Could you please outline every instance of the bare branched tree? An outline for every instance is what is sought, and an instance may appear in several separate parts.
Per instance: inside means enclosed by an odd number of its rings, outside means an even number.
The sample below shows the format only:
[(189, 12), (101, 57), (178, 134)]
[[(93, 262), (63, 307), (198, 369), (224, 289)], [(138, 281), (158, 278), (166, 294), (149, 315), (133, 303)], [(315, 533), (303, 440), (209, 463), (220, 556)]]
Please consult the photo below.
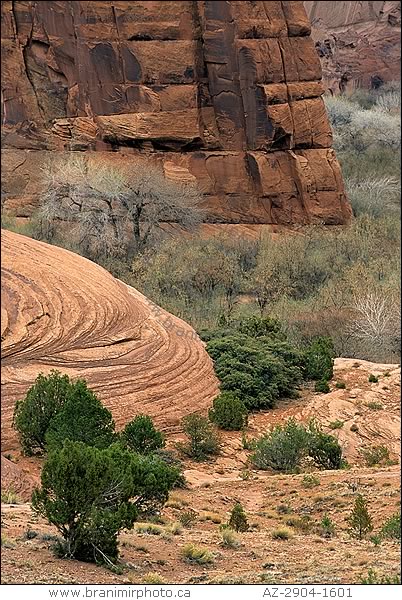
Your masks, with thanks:
[(385, 293), (372, 292), (362, 296), (355, 296), (354, 303), (354, 308), (356, 315), (352, 321), (350, 327), (350, 331), (354, 337), (361, 341), (376, 345), (379, 348), (387, 349), (392, 352), (398, 350), (400, 343), (401, 334), (400, 329), (400, 305), (396, 298)]
[(144, 166), (138, 163), (120, 166), (115, 166), (85, 157), (73, 155), (60, 162), (54, 162), (45, 169), (46, 189), (40, 211), (40, 217), (43, 227), (43, 235), (50, 240), (56, 233), (58, 224), (65, 222), (72, 224), (68, 233), (74, 239), (80, 250), (92, 258), (107, 257), (117, 257), (129, 259), (137, 253), (143, 251), (156, 231), (164, 223), (174, 223), (186, 228), (195, 228), (202, 220), (203, 213), (200, 207), (201, 197), (195, 186), (178, 184), (166, 178), (161, 168), (151, 165)]

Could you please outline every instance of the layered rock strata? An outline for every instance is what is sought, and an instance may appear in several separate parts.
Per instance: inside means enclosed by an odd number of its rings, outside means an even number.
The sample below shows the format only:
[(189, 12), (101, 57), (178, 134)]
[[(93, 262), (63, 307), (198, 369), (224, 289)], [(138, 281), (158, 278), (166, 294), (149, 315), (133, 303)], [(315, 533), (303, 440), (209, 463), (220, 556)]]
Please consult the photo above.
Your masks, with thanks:
[(332, 136), (322, 97), (321, 68), (302, 2), (225, 1), (51, 2), (2, 2), (4, 191), (6, 209), (27, 217), (38, 204), (41, 187), (41, 167), (48, 158), (65, 151), (98, 151), (100, 156), (118, 153), (126, 161), (142, 159), (160, 162), (167, 176), (181, 181), (196, 180), (203, 193), (210, 223), (260, 223), (285, 224), (318, 222), (342, 224), (351, 216), (338, 163), (331, 146)]
[(151, 303), (139, 292), (115, 279), (101, 267), (71, 252), (2, 230), (1, 240), (2, 260), (2, 296), (1, 319), (2, 344), (1, 393), (2, 423), (2, 452), (16, 447), (16, 437), (11, 425), (15, 401), (22, 398), (39, 373), (56, 369), (71, 376), (84, 378), (112, 413), (118, 428), (142, 411), (153, 417), (157, 425), (168, 431), (176, 430), (183, 415), (196, 411), (206, 412), (217, 392), (218, 386), (211, 361), (201, 341), (190, 326)]

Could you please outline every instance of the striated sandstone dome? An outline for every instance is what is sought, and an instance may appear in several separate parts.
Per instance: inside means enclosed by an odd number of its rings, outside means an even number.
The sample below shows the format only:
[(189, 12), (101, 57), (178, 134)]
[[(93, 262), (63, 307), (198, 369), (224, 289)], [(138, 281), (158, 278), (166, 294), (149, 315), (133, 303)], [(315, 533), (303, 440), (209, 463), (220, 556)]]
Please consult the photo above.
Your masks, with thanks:
[(16, 437), (11, 425), (15, 401), (22, 398), (39, 373), (56, 369), (71, 376), (84, 378), (112, 413), (118, 429), (140, 412), (149, 414), (160, 428), (170, 431), (177, 427), (182, 416), (194, 411), (206, 411), (219, 388), (211, 362), (201, 341), (190, 326), (151, 303), (139, 292), (116, 279), (101, 267), (69, 251), (2, 230), (1, 240), (2, 260), (2, 307), (1, 311), (2, 355), (1, 381), (2, 385), (2, 452), (9, 450), (16, 446)]

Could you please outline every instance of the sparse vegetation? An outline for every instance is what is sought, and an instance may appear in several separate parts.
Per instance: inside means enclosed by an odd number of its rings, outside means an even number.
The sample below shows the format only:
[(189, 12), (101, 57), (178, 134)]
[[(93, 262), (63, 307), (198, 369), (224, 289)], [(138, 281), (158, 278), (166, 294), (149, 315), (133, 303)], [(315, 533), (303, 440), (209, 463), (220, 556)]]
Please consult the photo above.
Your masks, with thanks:
[(325, 514), (322, 519), (319, 526), (319, 532), (322, 537), (329, 538), (333, 537), (335, 533), (335, 524), (327, 514)]
[(372, 585), (376, 584), (377, 585), (401, 585), (401, 577), (399, 573), (391, 575), (379, 575), (375, 570), (370, 568), (366, 577), (361, 577), (359, 583), (362, 584)]
[(179, 520), (182, 526), (187, 528), (191, 528), (194, 524), (196, 520), (197, 516), (197, 514), (194, 510), (190, 509), (180, 513), (179, 518)]
[(197, 461), (202, 461), (206, 460), (212, 456), (218, 454), (220, 445), (219, 438), (207, 418), (198, 413), (193, 413), (183, 418), (183, 428), (189, 439), (189, 443), (177, 445), (180, 450), (192, 458)]
[(337, 381), (335, 385), (336, 388), (339, 389), (346, 389), (346, 383), (342, 381)]
[(384, 406), (381, 403), (372, 401), (365, 404), (365, 406), (366, 406), (372, 410), (383, 410)]
[(174, 523), (168, 525), (166, 529), (167, 531), (173, 535), (181, 535), (183, 531), (183, 529), (182, 524), (179, 522), (172, 522)]
[(28, 540), (34, 539), (38, 536), (38, 532), (32, 529), (28, 528), (24, 531), (23, 535), (23, 539)]
[(1, 502), (5, 504), (19, 504), (22, 502), (21, 501), (18, 495), (11, 486), (10, 488), (2, 489), (1, 492)]
[(222, 522), (222, 518), (219, 514), (210, 512), (205, 512), (200, 515), (199, 520), (202, 521), (210, 521), (215, 524), (219, 524)]
[(352, 536), (362, 539), (369, 533), (373, 530), (372, 519), (368, 511), (367, 506), (367, 502), (365, 498), (359, 493), (356, 497), (354, 507), (348, 519), (348, 522), (350, 526), (350, 532)]
[(365, 459), (366, 465), (370, 467), (380, 465), (389, 464), (390, 458), (389, 451), (387, 447), (383, 445), (373, 446), (368, 448), (364, 448), (360, 451), (364, 459)]
[(320, 479), (317, 477), (311, 474), (307, 474), (303, 476), (302, 482), (302, 486), (305, 488), (312, 488), (320, 485)]
[(340, 420), (336, 420), (329, 423), (328, 426), (331, 430), (341, 429), (344, 425), (344, 422)]
[(10, 549), (14, 549), (15, 547), (15, 542), (2, 533), (1, 536), (1, 547), (3, 548)]
[(239, 536), (234, 530), (229, 527), (224, 529), (223, 529), (221, 533), (222, 537), (222, 545), (226, 547), (233, 548), (237, 548), (241, 546), (241, 541)]
[(154, 585), (158, 584), (165, 585), (166, 581), (159, 573), (155, 572), (148, 572), (142, 579), (143, 583), (150, 585)]
[(246, 513), (245, 513), (244, 509), (240, 503), (236, 503), (232, 509), (228, 523), (228, 527), (237, 532), (242, 532), (247, 531), (249, 527)]
[(372, 374), (370, 374), (368, 380), (371, 383), (378, 383), (379, 380), (378, 377)]
[(384, 538), (396, 540), (401, 540), (401, 516), (400, 512), (399, 512), (392, 515), (384, 524), (381, 529), (381, 537)]
[(191, 543), (185, 545), (182, 549), (181, 553), (184, 559), (189, 562), (194, 563), (201, 565), (205, 565), (210, 564), (214, 561), (214, 557), (213, 553), (206, 548), (201, 547)]
[(135, 529), (136, 533), (140, 534), (155, 535), (162, 535), (165, 529), (161, 526), (150, 522), (139, 523), (139, 522), (135, 524)]
[(285, 528), (278, 528), (278, 529), (273, 530), (271, 535), (274, 540), (289, 540), (293, 535), (291, 531), (289, 529)]

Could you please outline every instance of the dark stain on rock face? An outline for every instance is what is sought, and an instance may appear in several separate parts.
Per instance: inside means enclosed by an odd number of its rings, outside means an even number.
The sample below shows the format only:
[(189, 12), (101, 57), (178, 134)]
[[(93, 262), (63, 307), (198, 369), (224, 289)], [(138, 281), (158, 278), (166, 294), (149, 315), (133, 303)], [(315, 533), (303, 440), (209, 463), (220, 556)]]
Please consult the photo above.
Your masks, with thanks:
[(125, 45), (121, 51), (123, 61), (124, 69), (124, 73), (126, 81), (135, 82), (141, 82), (142, 72), (141, 66), (139, 62), (132, 52)]
[(93, 67), (97, 74), (99, 81), (104, 82), (118, 82), (121, 80), (121, 76), (118, 59), (112, 46), (106, 43), (98, 43), (97, 45), (90, 49), (90, 56)]

